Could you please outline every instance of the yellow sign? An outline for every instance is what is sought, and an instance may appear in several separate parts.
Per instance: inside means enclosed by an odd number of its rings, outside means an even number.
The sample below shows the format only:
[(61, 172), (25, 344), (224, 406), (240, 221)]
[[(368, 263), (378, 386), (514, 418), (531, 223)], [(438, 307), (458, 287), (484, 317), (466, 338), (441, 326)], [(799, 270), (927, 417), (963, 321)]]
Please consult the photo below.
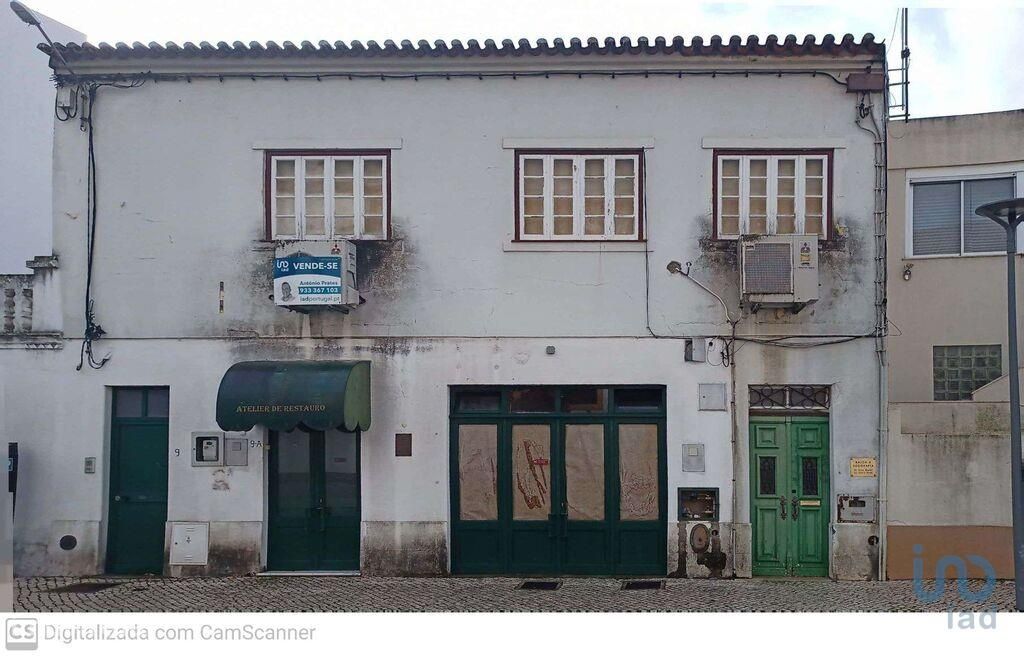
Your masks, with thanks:
[(868, 477), (872, 478), (877, 477), (877, 460), (872, 457), (855, 457), (850, 459), (850, 477)]
[(821, 507), (821, 500), (800, 500), (799, 505), (802, 507)]

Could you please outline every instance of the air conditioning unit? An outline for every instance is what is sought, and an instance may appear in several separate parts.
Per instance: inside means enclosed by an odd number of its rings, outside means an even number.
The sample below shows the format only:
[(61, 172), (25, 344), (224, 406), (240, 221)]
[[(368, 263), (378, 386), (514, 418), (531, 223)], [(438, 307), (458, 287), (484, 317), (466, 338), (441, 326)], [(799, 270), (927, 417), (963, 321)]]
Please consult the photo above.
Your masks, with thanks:
[(813, 235), (771, 235), (752, 240), (740, 240), (739, 245), (739, 261), (741, 273), (741, 292), (744, 302), (754, 307), (801, 307), (818, 300), (818, 237)]
[(275, 250), (274, 280), (273, 284), (275, 304), (295, 309), (305, 309), (317, 307), (346, 310), (360, 305), (360, 298), (356, 285), (357, 261), (355, 244), (345, 240), (329, 241), (300, 241), (280, 242)]

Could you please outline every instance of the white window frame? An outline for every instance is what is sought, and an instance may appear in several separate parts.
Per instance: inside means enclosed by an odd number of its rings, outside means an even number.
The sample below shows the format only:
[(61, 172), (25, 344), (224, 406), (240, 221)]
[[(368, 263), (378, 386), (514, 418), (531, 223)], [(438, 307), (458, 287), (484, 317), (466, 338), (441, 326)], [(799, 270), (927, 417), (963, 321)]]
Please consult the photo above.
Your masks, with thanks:
[[(905, 203), (904, 213), (905, 219), (905, 259), (927, 259), (973, 257), (987, 257), (1005, 255), (1005, 251), (975, 252), (964, 252), (963, 182), (973, 180), (1008, 178), (1014, 178), (1014, 196), (1017, 197), (1024, 193), (1024, 161), (1008, 164), (983, 165), (952, 167), (943, 167), (931, 169), (911, 169), (906, 172)], [(960, 253), (915, 255), (913, 251), (914, 220), (913, 211), (913, 201), (914, 185), (941, 182), (960, 182)], [(1024, 224), (1017, 231), (1018, 253), (1024, 253)]]
[[(806, 203), (806, 163), (810, 160), (820, 160), (822, 164), (822, 214), (823, 234), (819, 237), (824, 240), (831, 238), (831, 215), (832, 181), (830, 177), (830, 162), (834, 155), (826, 153), (812, 153), (772, 152), (754, 153), (719, 151), (716, 155), (716, 191), (715, 196), (716, 237), (723, 240), (735, 240), (749, 234), (750, 177), (749, 170), (751, 160), (767, 160), (767, 235), (777, 234), (778, 204), (778, 160), (796, 160), (794, 187), (795, 235), (805, 234)], [(723, 160), (740, 160), (739, 234), (727, 234), (722, 231), (722, 216)]]
[[(310, 241), (363, 240), (387, 240), (390, 236), (390, 182), (389, 157), (385, 154), (348, 154), (331, 150), (321, 153), (311, 151), (303, 154), (271, 154), (269, 162), (270, 206), (269, 212), (271, 239), (277, 241), (305, 240)], [(325, 235), (305, 235), (305, 166), (307, 160), (324, 160), (324, 207)], [(334, 235), (335, 203), (335, 164), (340, 160), (353, 161), (353, 191), (354, 235)], [(277, 164), (282, 161), (291, 161), (295, 163), (295, 212), (296, 230), (294, 235), (278, 235), (277, 230)], [(366, 235), (365, 230), (364, 191), (363, 165), (368, 160), (380, 161), (382, 173), (382, 235)]]
[[(644, 204), (641, 195), (641, 187), (643, 158), (640, 153), (600, 152), (566, 153), (552, 152), (517, 152), (517, 166), (518, 170), (517, 187), (518, 201), (517, 232), (519, 241), (640, 241), (641, 224), (644, 219)], [(573, 163), (573, 233), (566, 235), (554, 235), (554, 187), (553, 162), (557, 159), (571, 159)], [(604, 233), (595, 235), (585, 235), (585, 161), (594, 159), (604, 159)], [(525, 163), (526, 159), (539, 159), (543, 161), (544, 203), (543, 235), (527, 234), (525, 230)], [(631, 160), (633, 164), (633, 232), (627, 235), (615, 234), (614, 226), (615, 210), (615, 164), (616, 160)]]

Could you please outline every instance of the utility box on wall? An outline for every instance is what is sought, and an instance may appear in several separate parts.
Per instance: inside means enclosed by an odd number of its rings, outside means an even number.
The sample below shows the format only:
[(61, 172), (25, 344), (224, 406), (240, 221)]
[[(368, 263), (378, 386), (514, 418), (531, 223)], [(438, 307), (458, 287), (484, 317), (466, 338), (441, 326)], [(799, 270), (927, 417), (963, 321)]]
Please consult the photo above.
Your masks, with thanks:
[(169, 565), (206, 565), (208, 561), (209, 531), (209, 523), (182, 523), (176, 522), (171, 524), (171, 544), (169, 558)]
[(872, 523), (876, 521), (876, 514), (877, 500), (875, 496), (865, 496), (839, 495), (838, 500), (838, 520), (841, 522), (851, 522)]

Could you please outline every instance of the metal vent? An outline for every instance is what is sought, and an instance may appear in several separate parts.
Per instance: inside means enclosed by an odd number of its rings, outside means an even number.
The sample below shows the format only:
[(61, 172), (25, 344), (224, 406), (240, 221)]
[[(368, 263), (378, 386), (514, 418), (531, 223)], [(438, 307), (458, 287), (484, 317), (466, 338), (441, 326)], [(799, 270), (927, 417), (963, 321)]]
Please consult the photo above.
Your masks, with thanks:
[(561, 587), (562, 581), (542, 580), (530, 580), (528, 581), (524, 581), (518, 585), (516, 589), (523, 590), (533, 590), (550, 591), (557, 590)]
[(626, 581), (622, 583), (621, 590), (659, 590), (664, 588), (665, 581), (655, 580), (638, 580), (634, 581)]
[(792, 253), (790, 244), (769, 242), (743, 245), (744, 292), (748, 294), (793, 294), (792, 275)]

